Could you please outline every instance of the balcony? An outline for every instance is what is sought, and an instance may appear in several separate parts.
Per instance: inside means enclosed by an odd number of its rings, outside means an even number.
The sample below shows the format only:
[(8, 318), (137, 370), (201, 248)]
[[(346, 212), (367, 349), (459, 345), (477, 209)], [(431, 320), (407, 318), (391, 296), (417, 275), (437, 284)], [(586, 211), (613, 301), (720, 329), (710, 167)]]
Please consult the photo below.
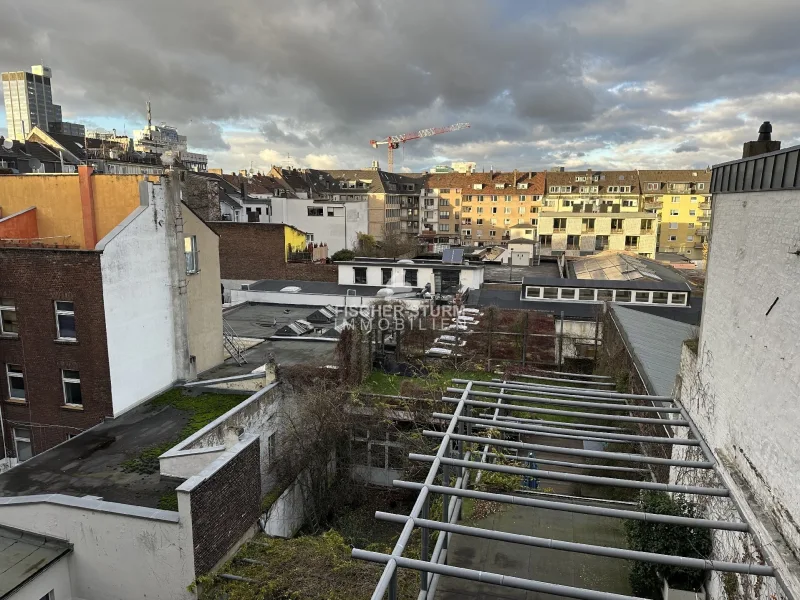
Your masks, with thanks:
[(704, 228), (700, 228), (695, 230), (695, 234), (702, 236), (707, 236), (709, 233), (709, 228), (705, 227)]
[(644, 206), (645, 210), (654, 210), (662, 208), (663, 205), (663, 201), (659, 200), (647, 201), (647, 200), (644, 202)]
[(552, 231), (554, 232), (552, 233), (566, 233), (567, 230), (566, 227), (554, 227)]
[(705, 240), (694, 241), (694, 248), (697, 249), (703, 249), (706, 242), (705, 241)]
[(628, 251), (638, 251), (639, 247), (639, 246), (638, 242), (637, 244), (626, 244), (625, 246), (625, 250)]
[(711, 216), (709, 215), (703, 215), (699, 217), (698, 216), (697, 221), (703, 223), (710, 223)]
[(592, 234), (596, 231), (594, 227), (582, 227), (581, 232), (581, 233), (586, 234)]
[(699, 208), (703, 210), (710, 210), (711, 208), (711, 202), (709, 201), (704, 201), (699, 204)]
[(567, 244), (566, 246), (566, 250), (580, 250), (580, 245), (578, 244)]

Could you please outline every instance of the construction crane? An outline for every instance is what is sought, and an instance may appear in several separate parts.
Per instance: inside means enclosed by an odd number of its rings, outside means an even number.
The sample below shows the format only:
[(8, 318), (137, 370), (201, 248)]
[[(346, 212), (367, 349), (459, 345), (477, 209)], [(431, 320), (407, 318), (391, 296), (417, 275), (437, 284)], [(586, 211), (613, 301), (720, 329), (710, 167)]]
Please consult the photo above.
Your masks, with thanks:
[(393, 160), (393, 151), (399, 148), (400, 144), (412, 140), (469, 128), (470, 123), (458, 123), (450, 126), (424, 129), (416, 132), (398, 135), (393, 135), (381, 140), (371, 140), (370, 143), (373, 148), (377, 148), (380, 145), (387, 145), (388, 149), (388, 171), (393, 172), (394, 161)]

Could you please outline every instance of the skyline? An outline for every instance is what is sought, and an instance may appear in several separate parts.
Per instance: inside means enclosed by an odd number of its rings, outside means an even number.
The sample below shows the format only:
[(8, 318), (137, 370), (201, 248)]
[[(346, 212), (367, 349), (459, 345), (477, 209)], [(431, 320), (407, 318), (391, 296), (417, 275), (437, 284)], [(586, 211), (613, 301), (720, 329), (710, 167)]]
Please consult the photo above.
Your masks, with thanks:
[[(636, 2), (632, 0), (583, 0), (564, 5), (547, 0), (527, 2), (473, 0), (429, 6), (415, 0), (399, 6), (380, 0), (336, 3), (306, 0), (289, 5), (241, 0), (230, 5), (190, 12), (188, 3), (105, 3), (101, 15), (86, 0), (66, 6), (46, 0), (8, 8), (0, 25), (0, 71), (25, 70), (42, 61), (53, 69), (53, 100), (63, 106), (64, 119), (129, 134), (145, 125), (145, 101), (152, 100), (154, 124), (166, 121), (188, 136), (191, 150), (208, 153), (210, 166), (230, 171), (253, 166), (262, 171), (292, 155), (297, 167), (364, 168), (376, 159), (386, 169), (386, 148), (371, 149), (369, 139), (462, 121), (471, 122), (471, 129), (408, 143), (395, 153), (395, 171), (419, 171), (454, 161), (475, 161), (481, 170), (542, 169), (563, 166), (568, 169), (699, 168), (740, 157), (743, 142), (754, 138), (761, 122), (769, 119), (784, 147), (799, 143), (800, 51), (791, 37), (800, 20), (790, 1), (774, 0), (757, 5), (740, 2)], [(5, 133), (5, 114), (0, 106), (0, 134)], [(73, 44), (76, 32), (85, 43)]]

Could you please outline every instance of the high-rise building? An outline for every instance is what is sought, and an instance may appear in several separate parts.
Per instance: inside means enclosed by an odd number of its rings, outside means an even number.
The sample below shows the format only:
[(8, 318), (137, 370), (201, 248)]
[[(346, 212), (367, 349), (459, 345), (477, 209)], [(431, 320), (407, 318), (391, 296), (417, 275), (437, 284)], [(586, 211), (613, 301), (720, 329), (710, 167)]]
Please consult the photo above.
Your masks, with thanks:
[(187, 137), (178, 134), (177, 129), (165, 123), (153, 126), (152, 121), (150, 102), (147, 102), (147, 124), (144, 129), (133, 131), (133, 143), (135, 151), (154, 154), (161, 156), (168, 152), (181, 161), (188, 169), (196, 171), (205, 171), (207, 167), (207, 155), (188, 151)]
[(63, 122), (61, 106), (53, 103), (51, 85), (52, 70), (48, 67), (43, 65), (33, 65), (30, 72), (20, 71), (2, 73), (1, 78), (9, 140), (24, 141), (28, 133), (36, 126), (45, 131), (80, 136), (84, 136), (84, 126), (73, 123)]

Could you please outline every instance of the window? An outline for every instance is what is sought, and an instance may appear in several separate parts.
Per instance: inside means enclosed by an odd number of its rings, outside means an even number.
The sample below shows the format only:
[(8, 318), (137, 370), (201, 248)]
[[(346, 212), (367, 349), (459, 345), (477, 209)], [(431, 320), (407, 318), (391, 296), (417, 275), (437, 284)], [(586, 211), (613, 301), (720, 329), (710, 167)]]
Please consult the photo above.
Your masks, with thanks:
[(404, 269), (404, 281), (406, 285), (414, 287), (418, 285), (418, 269)]
[(587, 177), (585, 176), (576, 176), (575, 181), (578, 182), (583, 182), (587, 181)]
[(491, 237), (495, 237), (496, 235), (496, 231), (494, 230), (490, 230), (489, 232), (489, 236)]
[(541, 287), (534, 286), (526, 287), (526, 293), (525, 297), (529, 299), (533, 298), (537, 299), (541, 298), (542, 291)]
[(595, 218), (583, 218), (582, 221), (582, 230), (585, 232), (589, 232), (594, 231), (595, 227)]
[(314, 234), (312, 233), (306, 233), (305, 237), (306, 241), (306, 243), (313, 243), (314, 241)]
[(503, 183), (496, 183), (495, 186), (496, 189), (503, 189), (505, 188), (505, 184)]
[(74, 311), (74, 303), (67, 301), (55, 301), (57, 332), (57, 338), (64, 340), (76, 340), (76, 325)]
[(463, 232), (463, 234), (467, 237), (471, 237), (471, 229), (464, 229)]
[(689, 210), (689, 216), (696, 216), (696, 210)]
[(612, 219), (611, 222), (611, 231), (622, 231), (623, 229), (623, 219)]
[(677, 236), (675, 235), (671, 235), (668, 237), (668, 241), (673, 242), (677, 241)]
[(652, 292), (652, 303), (659, 304), (667, 304), (668, 300), (669, 292)]
[(504, 207), (504, 214), (511, 214), (511, 207)]
[(528, 188), (528, 184), (526, 183), (521, 183), (517, 184), (517, 186), (518, 189), (526, 189)]
[(685, 293), (674, 292), (670, 294), (669, 304), (686, 305), (687, 294)]
[(525, 214), (526, 214), (526, 208), (523, 206), (519, 206), (518, 208), (518, 212), (520, 215)]
[(277, 434), (272, 432), (267, 439), (267, 464), (270, 466), (277, 456), (276, 439)]
[(478, 237), (482, 237), (482, 233), (483, 233), (482, 229), (478, 229), (477, 231), (476, 229), (476, 236)]
[(627, 290), (617, 290), (615, 296), (615, 302), (631, 302), (631, 291)]
[(537, 225), (537, 219), (533, 218), (530, 221), (531, 225)]
[(671, 203), (679, 203), (680, 201), (680, 197), (678, 196), (673, 196), (671, 199)]
[(637, 249), (639, 242), (639, 236), (626, 236), (625, 243), (626, 249)]
[(366, 267), (354, 267), (353, 272), (354, 270), (354, 284), (367, 284), (367, 271)]
[(477, 200), (478, 202), (482, 202), (484, 201), (484, 197), (483, 195), (479, 195)]
[(678, 223), (674, 222), (670, 222), (672, 223), (669, 223), (669, 229), (678, 229)]
[(491, 209), (491, 213), (493, 214), (497, 214), (498, 210), (497, 212), (497, 207), (492, 207)]
[(83, 406), (79, 372), (72, 370), (62, 370), (62, 380), (65, 404), (71, 406)]
[(483, 219), (481, 218), (477, 218), (476, 220), (476, 224), (478, 225), (482, 225), (483, 223)]
[(504, 199), (505, 202), (511, 202), (512, 198), (512, 196), (508, 195), (506, 195)]
[(698, 190), (704, 190), (705, 188), (705, 183), (703, 182), (701, 182), (697, 184)]
[(692, 235), (687, 235), (686, 240), (688, 242), (693, 242), (694, 240), (694, 236)]
[(530, 209), (530, 213), (531, 213), (535, 214), (539, 212), (539, 207), (535, 206), (531, 206)]
[(543, 293), (542, 297), (545, 299), (557, 299), (558, 295), (559, 289), (554, 287), (543, 287)]
[(579, 294), (578, 299), (582, 301), (595, 301), (595, 289), (579, 289)]
[(30, 459), (32, 455), (31, 433), (29, 429), (25, 428), (15, 427), (13, 430), (16, 454), (17, 459), (21, 462)]
[(390, 283), (392, 278), (393, 270), (392, 268), (381, 268), (382, 280), (382, 285), (386, 285)]
[(559, 288), (559, 299), (564, 300), (575, 300), (578, 290), (574, 288)]
[(566, 231), (567, 222), (567, 218), (554, 218), (553, 221), (553, 231)]
[(670, 212), (670, 216), (679, 216), (679, 210), (677, 209), (671, 209)]
[(552, 235), (540, 235), (539, 238), (540, 246), (543, 248), (550, 248), (552, 244)]
[(572, 250), (576, 250), (580, 249), (580, 236), (576, 235), (567, 235), (567, 249)]
[(645, 219), (641, 220), (641, 230), (644, 231), (652, 231), (653, 229), (654, 220), (652, 219)]
[(638, 204), (636, 200), (628, 199), (624, 199), (622, 202), (622, 206), (625, 207), (634, 207)]
[(601, 251), (607, 249), (609, 245), (609, 236), (605, 235), (599, 235), (595, 237), (595, 251)]
[(597, 290), (597, 300), (603, 302), (609, 301), (613, 301), (613, 290), (604, 290), (600, 289), (602, 290)]
[(24, 375), (21, 365), (6, 364), (6, 370), (9, 393), (9, 398), (13, 400), (25, 400), (25, 386)]
[(651, 191), (655, 191), (659, 190), (659, 183), (648, 183), (647, 186), (647, 190)]
[(450, 189), (449, 188), (445, 188), (440, 190), (440, 193), (448, 194), (450, 193)]
[(442, 232), (449, 232), (450, 228), (449, 224), (444, 224), (440, 223), (439, 226), (439, 231)]
[(519, 201), (521, 202), (525, 202), (526, 198), (526, 196), (524, 195), (520, 195), (519, 197)]
[(697, 196), (692, 196), (690, 199), (691, 202), (693, 203), (697, 203), (698, 201), (698, 200)]
[(634, 294), (634, 303), (650, 303), (650, 298), (651, 292), (641, 291), (635, 291)]
[(323, 212), (324, 212), (322, 207), (316, 207), (310, 206), (308, 207), (307, 208), (307, 215), (310, 216), (316, 217), (317, 216), (323, 216)]
[(450, 212), (448, 211), (440, 211), (439, 213), (439, 217), (443, 219), (449, 219), (450, 215)]
[(439, 206), (449, 206), (449, 201), (448, 199), (440, 198), (439, 202)]
[(498, 200), (498, 196), (494, 195), (491, 196), (491, 201), (493, 202), (497, 202)]
[(193, 235), (184, 237), (184, 246), (186, 262), (186, 274), (195, 274), (199, 272), (199, 252), (197, 246), (197, 240), (195, 235)]
[(0, 335), (18, 335), (18, 326), (15, 302), (15, 300), (10, 298), (0, 298)]
[(695, 223), (688, 223), (687, 226), (688, 229), (694, 229), (695, 227)]

